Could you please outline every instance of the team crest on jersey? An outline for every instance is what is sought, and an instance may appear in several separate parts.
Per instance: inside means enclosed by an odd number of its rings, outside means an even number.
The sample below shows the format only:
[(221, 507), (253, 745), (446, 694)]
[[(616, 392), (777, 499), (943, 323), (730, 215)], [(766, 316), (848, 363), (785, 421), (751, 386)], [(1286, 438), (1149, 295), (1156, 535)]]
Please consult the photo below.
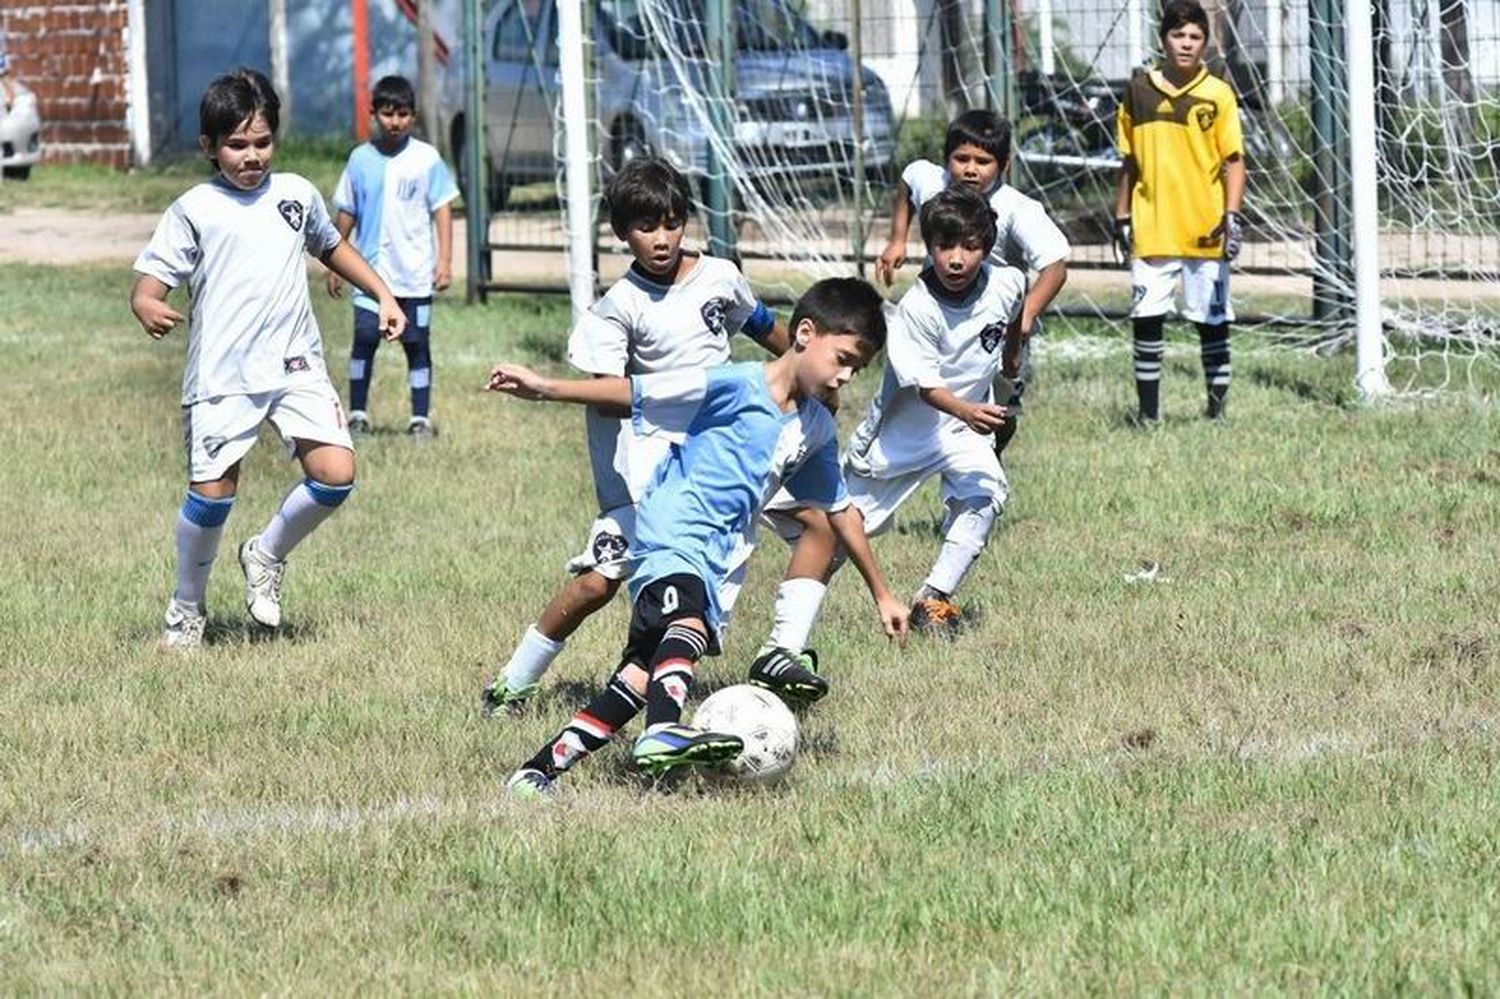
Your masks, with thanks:
[(725, 298), (715, 298), (707, 301), (703, 304), (700, 311), (701, 317), (710, 333), (721, 337), (725, 335), (725, 320), (728, 302)]
[(1207, 131), (1211, 129), (1217, 117), (1217, 109), (1215, 105), (1209, 104), (1201, 104), (1194, 108), (1195, 120), (1202, 131)]
[(593, 539), (591, 551), (595, 564), (603, 564), (618, 561), (624, 557), (629, 549), (625, 538), (621, 534), (602, 532)]
[(1005, 324), (996, 323), (985, 326), (980, 333), (980, 344), (987, 353), (994, 353), (1003, 339), (1005, 332)]
[(289, 226), (295, 231), (301, 232), (304, 221), (304, 206), (296, 200), (287, 199), (279, 202), (277, 206), (280, 214)]

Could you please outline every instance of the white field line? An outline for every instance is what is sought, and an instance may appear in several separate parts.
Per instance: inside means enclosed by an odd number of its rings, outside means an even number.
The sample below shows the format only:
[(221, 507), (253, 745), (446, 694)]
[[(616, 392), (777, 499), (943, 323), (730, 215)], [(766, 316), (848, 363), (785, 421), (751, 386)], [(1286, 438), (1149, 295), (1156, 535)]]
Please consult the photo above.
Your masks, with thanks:
[[(116, 839), (125, 834), (147, 834), (153, 839), (200, 835), (215, 840), (279, 836), (296, 838), (333, 833), (353, 833), (412, 821), (443, 824), (476, 819), (493, 822), (518, 809), (536, 808), (536, 802), (509, 802), (497, 782), (495, 796), (481, 800), (453, 799), (424, 796), (360, 805), (273, 805), (243, 810), (205, 811), (106, 826), (76, 821), (52, 827), (0, 831), (0, 856), (10, 853), (34, 855)], [(814, 772), (809, 790), (858, 786), (884, 788), (964, 780), (982, 776), (1021, 778), (1057, 768), (1061, 762), (1050, 757), (1008, 762), (961, 763), (933, 761), (915, 770), (882, 765), (842, 773)], [(1211, 754), (1204, 759), (1232, 759), (1296, 765), (1328, 757), (1369, 756), (1377, 741), (1373, 736), (1356, 737), (1337, 733), (1311, 733), (1281, 741), (1252, 731), (1230, 745), (1221, 744), (1228, 752)], [(1148, 757), (1120, 747), (1093, 758), (1092, 767), (1102, 769), (1137, 755)], [(573, 796), (564, 789), (557, 803), (565, 806)], [(1417, 738), (1424, 742), (1437, 737), (1437, 733), (1424, 733)]]

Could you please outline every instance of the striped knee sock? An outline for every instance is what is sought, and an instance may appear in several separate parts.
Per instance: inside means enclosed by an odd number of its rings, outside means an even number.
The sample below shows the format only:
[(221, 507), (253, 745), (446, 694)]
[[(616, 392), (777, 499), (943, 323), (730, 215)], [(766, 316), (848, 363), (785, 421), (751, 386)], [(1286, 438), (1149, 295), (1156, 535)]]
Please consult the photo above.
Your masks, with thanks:
[(638, 714), (645, 702), (617, 672), (602, 691), (593, 698), (585, 708), (576, 713), (558, 734), (541, 747), (535, 755), (523, 765), (523, 769), (535, 769), (553, 778), (569, 769), (579, 760), (608, 744), (616, 732)]
[(1213, 419), (1223, 415), (1231, 380), (1231, 357), (1229, 324), (1222, 323), (1213, 325), (1198, 324), (1200, 339), (1200, 351), (1207, 393), (1207, 415)]
[(1139, 414), (1143, 419), (1156, 420), (1160, 418), (1159, 389), (1164, 351), (1163, 332), (1163, 316), (1136, 318), (1133, 322), (1133, 349), (1134, 373), (1139, 405)]
[(668, 627), (654, 655), (650, 669), (651, 677), (647, 692), (647, 731), (662, 725), (679, 723), (692, 681), (697, 663), (706, 650), (706, 637), (698, 631), (683, 624), (673, 624)]

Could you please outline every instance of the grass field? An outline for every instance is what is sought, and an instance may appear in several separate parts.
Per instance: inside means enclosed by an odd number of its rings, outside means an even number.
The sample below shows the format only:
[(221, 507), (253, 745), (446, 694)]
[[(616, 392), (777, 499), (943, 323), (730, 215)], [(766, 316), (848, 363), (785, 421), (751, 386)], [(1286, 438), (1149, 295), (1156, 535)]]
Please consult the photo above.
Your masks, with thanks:
[[(1490, 992), (1500, 987), (1499, 707), (1500, 703), (1500, 418), (1490, 406), (1455, 398), (1362, 411), (1350, 406), (1350, 362), (1240, 351), (1228, 425), (1202, 423), (1195, 352), (1168, 356), (1165, 427), (1146, 435), (1128, 428), (1128, 360), (1042, 358), (1027, 421), (1007, 460), (1016, 495), (964, 598), (980, 624), (956, 640), (887, 647), (854, 573), (838, 578), (817, 641), (835, 690), (803, 723), (804, 754), (786, 782), (765, 790), (646, 790), (616, 746), (576, 771), (556, 802), (520, 805), (501, 797), (501, 780), (611, 668), (627, 619), (622, 601), (582, 628), (529, 718), (487, 723), (477, 714), (479, 685), (556, 585), (593, 512), (580, 415), (481, 394), (487, 364), (503, 356), (560, 366), (565, 300), (511, 298), (471, 310), (443, 301), (436, 316), (436, 442), (406, 440), (400, 351), (381, 351), (373, 409), (382, 430), (362, 444), (356, 495), (290, 562), (285, 635), (267, 640), (247, 626), (232, 549), (267, 519), (295, 472), (268, 438), (249, 460), (210, 591), (210, 648), (184, 661), (153, 649), (172, 574), (171, 530), (183, 489), (177, 397), (183, 339), (151, 344), (129, 317), (125, 270), (13, 268), (0, 288), (0, 340), (6, 349), (0, 539), (10, 580), (0, 612), (0, 992), (571, 992), (873, 994), (1121, 992)], [(785, 550), (766, 541), (725, 654), (702, 669), (705, 690), (739, 679), (765, 629)], [(930, 489), (876, 549), (899, 590), (915, 588), (935, 551), (939, 503)], [(342, 372), (350, 334), (346, 309), (315, 290), (333, 369)], [(877, 380), (857, 379), (846, 428)], [(1128, 581), (1144, 560), (1161, 563), (1156, 582)]]

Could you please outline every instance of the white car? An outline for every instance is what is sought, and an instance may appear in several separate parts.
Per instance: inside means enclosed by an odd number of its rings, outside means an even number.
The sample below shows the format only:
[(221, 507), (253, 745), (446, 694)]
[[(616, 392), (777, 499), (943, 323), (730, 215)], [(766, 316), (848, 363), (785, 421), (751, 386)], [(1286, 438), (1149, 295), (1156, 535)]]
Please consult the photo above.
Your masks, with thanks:
[(32, 166), (41, 160), (41, 122), (36, 96), (31, 90), (9, 76), (0, 76), (0, 167), (6, 179), (24, 179), (28, 177)]

